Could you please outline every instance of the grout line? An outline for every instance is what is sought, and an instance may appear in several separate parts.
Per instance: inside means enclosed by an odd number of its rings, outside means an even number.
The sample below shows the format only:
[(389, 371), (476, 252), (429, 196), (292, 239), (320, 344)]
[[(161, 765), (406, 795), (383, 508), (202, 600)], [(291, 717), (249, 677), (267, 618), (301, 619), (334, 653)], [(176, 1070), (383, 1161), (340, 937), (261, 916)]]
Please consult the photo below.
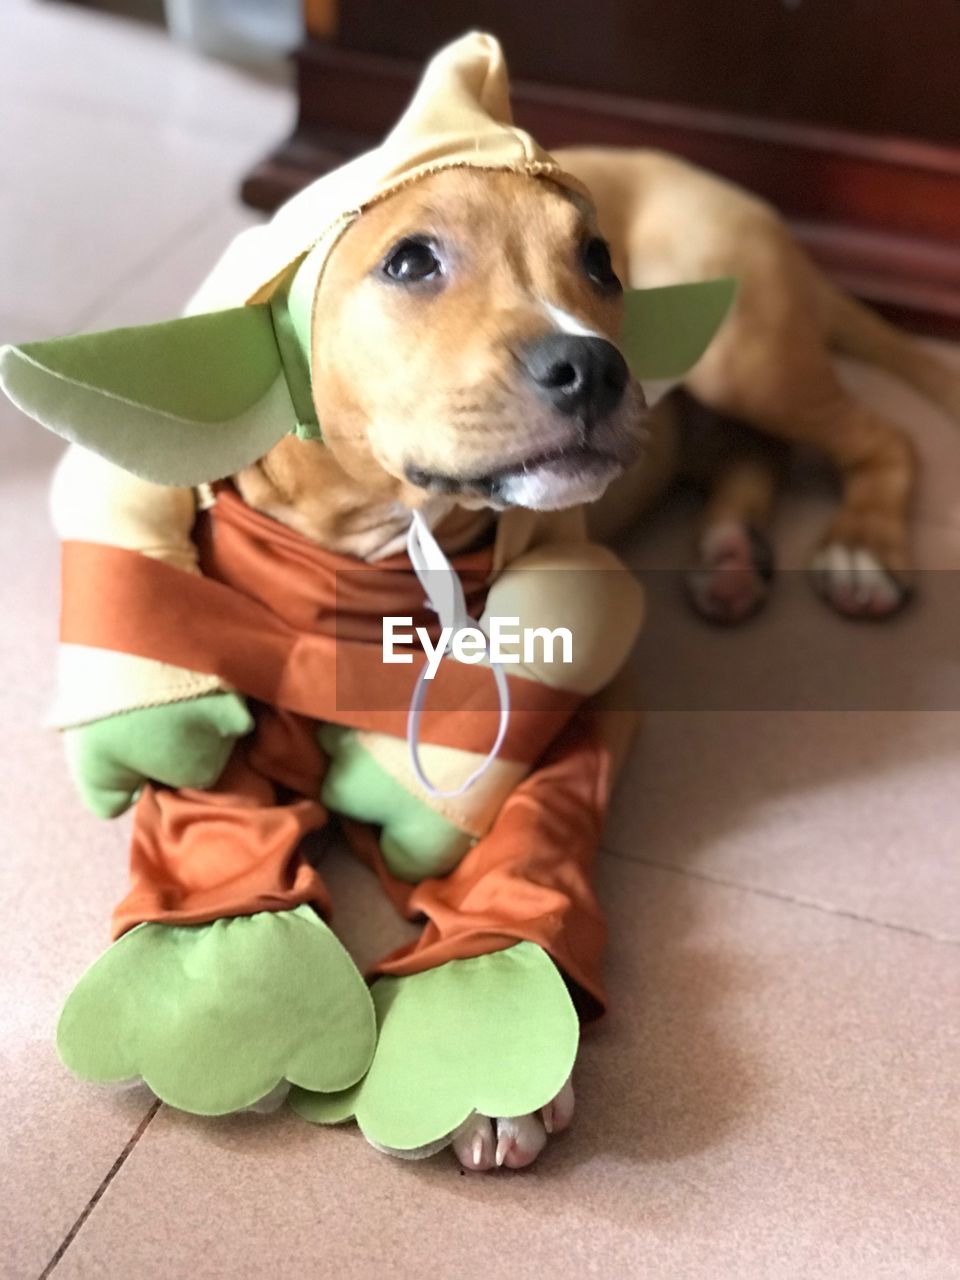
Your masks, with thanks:
[(47, 1280), (57, 1266), (112, 1182), (119, 1172), (162, 1105), (159, 1098), (153, 1102), (136, 1129), (97, 1188), (90, 1200), (78, 1217), (37, 1280)]
[(601, 852), (617, 860), (652, 868), (716, 885), (737, 890), (799, 907), (849, 919), (871, 926), (895, 931), (943, 945), (954, 946), (960, 945), (960, 940), (949, 936), (932, 933), (911, 926), (875, 918), (813, 899), (805, 898), (741, 882), (701, 871), (660, 862), (647, 858), (636, 858), (626, 855), (607, 845), (601, 845)]

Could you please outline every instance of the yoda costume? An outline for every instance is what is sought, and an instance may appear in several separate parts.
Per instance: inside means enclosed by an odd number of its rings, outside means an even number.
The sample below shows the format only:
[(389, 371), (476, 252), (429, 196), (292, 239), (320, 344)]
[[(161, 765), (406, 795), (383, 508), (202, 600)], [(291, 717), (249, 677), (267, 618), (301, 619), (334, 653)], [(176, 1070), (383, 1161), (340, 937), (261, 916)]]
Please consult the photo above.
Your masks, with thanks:
[[(15, 404), (73, 443), (55, 479), (53, 509), (63, 545), (62, 645), (55, 722), (65, 733), (72, 772), (89, 807), (108, 817), (135, 803), (129, 893), (114, 913), (114, 942), (67, 998), (57, 1038), (62, 1059), (79, 1075), (102, 1082), (142, 1077), (163, 1100), (189, 1111), (216, 1115), (254, 1104), (286, 1080), (298, 1113), (321, 1124), (355, 1117), (371, 1142), (400, 1151), (437, 1148), (473, 1110), (492, 1116), (535, 1112), (559, 1091), (575, 1061), (579, 1019), (601, 1011), (604, 926), (590, 883), (607, 795), (607, 758), (586, 702), (621, 666), (640, 624), (636, 587), (610, 554), (586, 542), (579, 513), (502, 515), (491, 543), (453, 562), (472, 618), (520, 613), (522, 624), (581, 627), (586, 639), (571, 670), (527, 664), (509, 676), (511, 716), (496, 759), (478, 783), (459, 797), (429, 795), (418, 785), (404, 740), (417, 666), (384, 666), (380, 646), (383, 615), (404, 615), (437, 629), (405, 554), (370, 565), (328, 552), (245, 505), (227, 478), (263, 455), (286, 433), (322, 441), (311, 394), (311, 331), (324, 320), (314, 306), (326, 262), (344, 229), (373, 203), (443, 167), (516, 171), (587, 194), (511, 120), (506, 73), (497, 42), (473, 33), (439, 53), (406, 113), (382, 146), (308, 187), (266, 224), (237, 237), (191, 304), (192, 316), (164, 324), (3, 349), (0, 382)], [(425, 922), (419, 938), (361, 974), (329, 926), (332, 906), (318, 870), (303, 852), (303, 838), (326, 825), (331, 810), (341, 815), (350, 841), (402, 914)], [(699, 357), (727, 309), (732, 287), (723, 281), (627, 296), (624, 348), (639, 378), (676, 378)], [(497, 701), (488, 668), (445, 662), (420, 727), (424, 766), (445, 791), (476, 769), (497, 729)], [(617, 627), (586, 625), (617, 607)]]

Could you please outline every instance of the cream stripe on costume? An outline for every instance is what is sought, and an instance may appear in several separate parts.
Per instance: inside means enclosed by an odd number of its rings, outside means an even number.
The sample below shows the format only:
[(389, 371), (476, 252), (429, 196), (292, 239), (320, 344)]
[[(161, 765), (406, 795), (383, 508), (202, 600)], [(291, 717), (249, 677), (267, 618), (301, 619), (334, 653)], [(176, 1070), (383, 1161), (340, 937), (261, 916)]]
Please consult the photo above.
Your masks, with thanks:
[[(67, 450), (55, 472), (50, 499), (53, 522), (60, 539), (99, 543), (138, 552), (188, 572), (198, 573), (197, 551), (190, 535), (197, 511), (193, 490), (155, 485), (138, 478), (75, 444)], [(184, 700), (229, 688), (217, 678), (142, 657), (70, 644), (61, 644), (58, 654), (57, 691), (46, 722), (54, 728), (67, 729), (125, 711)]]
[(74, 728), (105, 717), (136, 709), (186, 700), (228, 688), (217, 677), (191, 671), (143, 657), (80, 645), (60, 643), (57, 658), (57, 693), (45, 719), (48, 726), (59, 729)]
[(192, 489), (156, 485), (139, 478), (80, 446), (72, 445), (63, 456), (54, 475), (50, 498), (51, 516), (60, 541), (88, 541), (140, 552), (190, 572), (197, 572), (197, 550), (190, 536), (196, 514), (196, 498)]

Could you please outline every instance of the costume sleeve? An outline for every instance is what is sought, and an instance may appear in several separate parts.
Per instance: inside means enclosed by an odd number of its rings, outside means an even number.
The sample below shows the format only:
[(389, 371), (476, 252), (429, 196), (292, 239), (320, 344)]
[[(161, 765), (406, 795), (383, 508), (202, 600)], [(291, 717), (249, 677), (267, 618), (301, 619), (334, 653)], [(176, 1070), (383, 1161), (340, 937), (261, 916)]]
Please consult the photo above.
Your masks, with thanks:
[[(54, 477), (51, 498), (52, 520), (65, 549), (78, 542), (123, 548), (159, 560), (188, 573), (199, 573), (196, 548), (191, 537), (197, 506), (194, 490), (154, 485), (132, 475), (79, 446), (72, 446), (65, 454)], [(62, 641), (58, 655), (57, 693), (47, 721), (55, 728), (67, 729), (125, 711), (180, 701), (228, 688), (218, 678), (149, 659)], [(83, 592), (85, 583), (70, 580), (67, 556), (62, 591)], [(110, 601), (97, 601), (90, 604), (109, 609)]]

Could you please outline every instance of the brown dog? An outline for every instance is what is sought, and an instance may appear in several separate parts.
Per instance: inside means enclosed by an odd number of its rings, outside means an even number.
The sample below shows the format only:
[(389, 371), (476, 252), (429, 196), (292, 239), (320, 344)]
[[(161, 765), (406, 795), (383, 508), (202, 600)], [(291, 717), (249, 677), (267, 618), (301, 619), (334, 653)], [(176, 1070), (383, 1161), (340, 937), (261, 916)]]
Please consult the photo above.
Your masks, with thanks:
[[(876, 615), (901, 603), (915, 460), (903, 435), (841, 389), (827, 355), (830, 343), (892, 367), (948, 406), (960, 408), (958, 385), (940, 365), (820, 280), (769, 209), (731, 188), (664, 157), (578, 151), (561, 157), (598, 195), (599, 218), (569, 190), (527, 174), (454, 168), (431, 174), (371, 205), (334, 246), (313, 302), (312, 388), (324, 443), (288, 436), (234, 478), (245, 502), (330, 549), (375, 561), (400, 548), (414, 507), (423, 509), (448, 555), (479, 541), (503, 508), (548, 509), (594, 504), (607, 528), (635, 519), (677, 461), (666, 422), (658, 417), (646, 456), (637, 463), (645, 433), (644, 396), (618, 352), (623, 300), (615, 271), (637, 287), (729, 273), (741, 277), (740, 299), (713, 346), (686, 381), (691, 393), (709, 407), (788, 440), (816, 444), (840, 467), (845, 481), (844, 507), (824, 538), (829, 597), (845, 611)], [(189, 554), (194, 494), (140, 483), (80, 451), (62, 470), (55, 505), (62, 537), (117, 542), (92, 528), (114, 498), (130, 530), (118, 544), (174, 561)], [(775, 484), (766, 456), (737, 451), (721, 462), (708, 510), (704, 556), (718, 556), (711, 533), (733, 529), (744, 537), (767, 520)], [(497, 1132), (515, 1165), (528, 1163), (573, 1113), (569, 1084), (542, 1114), (499, 1117)], [(459, 1157), (472, 1168), (494, 1160), (491, 1121), (476, 1114), (453, 1140)], [(615, 756), (623, 753), (633, 717), (612, 711), (605, 724)], [(613, 602), (602, 611), (615, 635), (618, 616)]]

